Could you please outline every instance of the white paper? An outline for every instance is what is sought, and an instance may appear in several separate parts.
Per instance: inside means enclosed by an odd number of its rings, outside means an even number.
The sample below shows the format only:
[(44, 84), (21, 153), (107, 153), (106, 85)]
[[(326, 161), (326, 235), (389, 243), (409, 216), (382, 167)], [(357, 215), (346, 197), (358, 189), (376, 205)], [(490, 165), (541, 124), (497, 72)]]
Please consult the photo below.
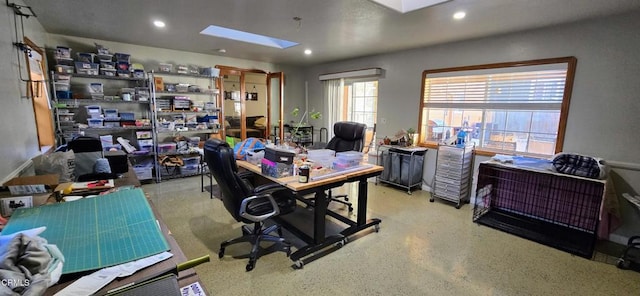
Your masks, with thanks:
[(105, 268), (86, 276), (84, 276), (77, 280), (73, 283), (54, 295), (59, 296), (91, 295), (93, 294), (112, 281), (118, 276), (119, 270), (112, 267), (113, 268)]
[(87, 276), (82, 277), (62, 290), (55, 294), (64, 296), (69, 295), (92, 295), (115, 279), (115, 278), (128, 276), (143, 268), (147, 267), (172, 257), (174, 254), (167, 252), (162, 253), (134, 261), (102, 269)]
[(180, 291), (180, 295), (185, 296), (206, 296), (206, 295), (204, 291), (200, 285), (199, 282), (196, 282), (191, 284), (184, 287), (181, 287)]

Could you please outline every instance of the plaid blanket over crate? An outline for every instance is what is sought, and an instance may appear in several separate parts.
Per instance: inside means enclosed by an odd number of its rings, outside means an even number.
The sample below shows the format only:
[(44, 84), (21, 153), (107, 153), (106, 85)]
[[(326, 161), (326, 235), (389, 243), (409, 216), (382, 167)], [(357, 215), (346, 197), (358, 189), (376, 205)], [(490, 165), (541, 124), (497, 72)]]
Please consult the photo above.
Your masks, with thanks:
[(604, 179), (605, 175), (605, 170), (601, 160), (593, 157), (568, 153), (560, 153), (555, 155), (552, 162), (555, 170), (561, 173), (584, 177), (596, 179)]

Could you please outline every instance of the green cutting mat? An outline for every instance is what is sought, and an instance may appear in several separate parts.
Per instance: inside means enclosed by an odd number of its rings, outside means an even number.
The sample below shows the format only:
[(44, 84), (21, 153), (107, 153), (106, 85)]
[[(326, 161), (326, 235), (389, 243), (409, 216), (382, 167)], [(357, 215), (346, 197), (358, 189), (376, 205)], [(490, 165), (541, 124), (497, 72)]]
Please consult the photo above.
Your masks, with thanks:
[(86, 198), (71, 202), (58, 203), (50, 205), (16, 210), (2, 232), (3, 236), (22, 230), (44, 226), (48, 228), (40, 235), (47, 239), (49, 243), (57, 245), (65, 257), (65, 262), (63, 266), (63, 274), (92, 270), (128, 262), (160, 253), (169, 249), (167, 242), (161, 232), (147, 200), (141, 189), (131, 189), (91, 198)]

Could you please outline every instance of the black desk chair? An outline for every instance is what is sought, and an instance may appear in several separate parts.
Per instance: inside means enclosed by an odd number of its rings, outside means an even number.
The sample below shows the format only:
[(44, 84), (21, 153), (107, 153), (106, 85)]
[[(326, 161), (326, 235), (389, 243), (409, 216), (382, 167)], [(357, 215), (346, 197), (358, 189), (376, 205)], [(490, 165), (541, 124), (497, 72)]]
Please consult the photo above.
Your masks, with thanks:
[[(337, 152), (354, 151), (362, 152), (364, 147), (364, 140), (367, 127), (365, 123), (346, 122), (336, 122), (334, 125), (334, 137), (330, 140), (325, 149), (330, 149)], [(328, 195), (329, 202), (332, 201), (338, 202), (348, 206), (348, 211), (353, 212), (353, 205), (349, 200), (347, 195), (340, 195), (332, 196), (331, 190), (329, 190)], [(344, 200), (338, 199), (343, 198)]]
[[(238, 222), (253, 224), (253, 229), (246, 225), (242, 227), (243, 236), (223, 242), (220, 247), (219, 258), (223, 258), (225, 249), (229, 245), (248, 241), (252, 246), (246, 271), (252, 271), (259, 256), (260, 241), (267, 241), (274, 242), (273, 248), (280, 247), (279, 251), (285, 251), (289, 257), (291, 244), (284, 239), (279, 225), (273, 225), (265, 228), (264, 222), (268, 219), (292, 212), (296, 206), (295, 195), (279, 184), (266, 184), (254, 188), (251, 181), (252, 173), (238, 173), (233, 149), (225, 142), (215, 139), (208, 139), (204, 146), (205, 160), (220, 189), (224, 206)], [(273, 232), (277, 232), (279, 236), (269, 235)]]

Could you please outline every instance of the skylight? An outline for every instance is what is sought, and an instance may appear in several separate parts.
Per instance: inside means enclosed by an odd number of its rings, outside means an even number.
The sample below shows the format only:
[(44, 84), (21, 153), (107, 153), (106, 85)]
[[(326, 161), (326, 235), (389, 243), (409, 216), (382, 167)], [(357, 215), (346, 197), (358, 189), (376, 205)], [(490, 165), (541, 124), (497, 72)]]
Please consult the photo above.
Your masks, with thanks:
[(372, 1), (392, 9), (402, 13), (406, 13), (412, 11), (417, 10), (431, 6), (433, 6), (441, 3), (451, 1), (449, 0), (370, 0)]
[(218, 26), (211, 25), (206, 28), (200, 32), (200, 34), (229, 39), (250, 43), (266, 46), (283, 49), (298, 45), (298, 43), (281, 39), (237, 30)]

